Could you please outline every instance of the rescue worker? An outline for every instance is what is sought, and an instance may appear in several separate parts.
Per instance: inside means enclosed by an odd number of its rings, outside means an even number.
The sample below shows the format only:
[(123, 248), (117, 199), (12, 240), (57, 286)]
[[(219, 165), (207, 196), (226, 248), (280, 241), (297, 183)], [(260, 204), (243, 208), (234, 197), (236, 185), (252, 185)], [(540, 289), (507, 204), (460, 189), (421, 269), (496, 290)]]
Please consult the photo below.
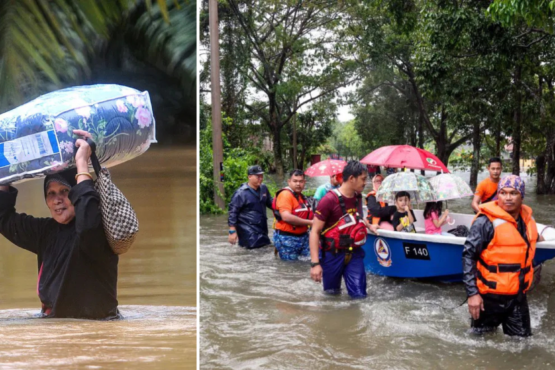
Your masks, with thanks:
[(492, 201), (497, 199), (497, 195), (498, 185), (500, 178), (502, 170), (502, 163), (500, 158), (496, 157), (489, 158), (487, 169), (489, 173), (489, 177), (488, 177), (479, 183), (476, 189), (471, 205), (473, 209), (476, 213), (479, 212), (479, 205)]
[(339, 173), (337, 174), (333, 174), (330, 178), (330, 182), (319, 186), (316, 191), (313, 197), (316, 201), (320, 201), (330, 190), (339, 188), (342, 182), (342, 175), (343, 174)]
[(380, 225), (380, 228), (388, 229), (393, 230), (393, 227), (391, 223), (391, 219), (392, 215), (396, 212), (396, 206), (389, 206), (386, 202), (377, 202), (376, 194), (384, 179), (383, 175), (377, 173), (372, 180), (373, 190), (366, 195), (366, 199), (368, 212), (367, 217), (368, 222), (372, 224)]
[(530, 317), (526, 295), (534, 275), (533, 261), (537, 242), (544, 239), (538, 235), (536, 224), (532, 216), (532, 209), (522, 203), (525, 193), (525, 185), (521, 178), (515, 175), (509, 175), (500, 180), (498, 187), (498, 200), (481, 205), (465, 243), (463, 253), (463, 278), (468, 298), (468, 307), (472, 318), (471, 325), (473, 331), (478, 334), (493, 331), (501, 324), (505, 335), (525, 337), (531, 335)]
[(325, 195), (318, 205), (310, 234), (311, 278), (317, 282), (323, 281), (323, 288), (326, 293), (339, 295), (342, 277), (344, 278), (348, 294), (353, 298), (363, 298), (367, 297), (366, 288), (366, 274), (363, 263), (364, 253), (362, 246), (364, 244), (368, 227), (375, 232), (379, 226), (369, 224), (362, 216), (362, 194), (368, 174), (366, 166), (357, 161), (351, 160), (345, 167), (342, 174), (343, 182), (339, 189), (332, 190)]
[(267, 188), (263, 183), (263, 176), (264, 172), (260, 166), (255, 165), (248, 168), (248, 182), (243, 184), (235, 191), (229, 204), (229, 214), (228, 218), (229, 232), (228, 242), (233, 245), (238, 242), (240, 246), (249, 249), (264, 247), (271, 244), (268, 234), (266, 207), (272, 209), (272, 199)]
[(306, 201), (306, 197), (302, 194), (305, 184), (305, 176), (303, 171), (297, 169), (291, 171), (287, 182), (289, 186), (278, 191), (275, 196), (273, 203), (273, 207), (275, 219), (275, 231), (273, 237), (274, 245), (282, 260), (297, 260), (300, 256), (309, 257), (308, 227), (312, 225), (313, 213)]

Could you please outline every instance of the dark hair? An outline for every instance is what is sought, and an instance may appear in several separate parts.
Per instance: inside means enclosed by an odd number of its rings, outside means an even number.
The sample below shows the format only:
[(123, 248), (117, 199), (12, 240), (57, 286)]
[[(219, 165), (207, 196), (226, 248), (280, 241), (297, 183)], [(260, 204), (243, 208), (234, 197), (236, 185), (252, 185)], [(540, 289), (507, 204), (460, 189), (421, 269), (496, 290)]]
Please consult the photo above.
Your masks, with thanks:
[(406, 196), (410, 201), (410, 193), (409, 193), (406, 191), (401, 191), (397, 193), (396, 193), (395, 197), (395, 201), (397, 201), (397, 199), (401, 197), (405, 197)]
[(302, 176), (304, 179), (305, 175), (304, 172), (302, 170), (298, 169), (294, 169), (290, 171), (289, 175), (289, 179), (290, 179), (294, 176)]
[(348, 180), (350, 176), (352, 176), (356, 178), (360, 176), (364, 173), (368, 173), (368, 171), (367, 166), (363, 164), (356, 160), (350, 160), (344, 168), (342, 173), (344, 182)]
[(443, 202), (439, 201), (437, 202), (430, 202), (426, 203), (425, 209), (424, 212), (424, 218), (428, 218), (430, 217), (432, 212), (436, 212), (438, 214), (438, 218), (442, 213), (442, 203)]
[(488, 167), (493, 163), (500, 163), (501, 167), (502, 165), (502, 160), (498, 157), (493, 157), (489, 159), (488, 163)]

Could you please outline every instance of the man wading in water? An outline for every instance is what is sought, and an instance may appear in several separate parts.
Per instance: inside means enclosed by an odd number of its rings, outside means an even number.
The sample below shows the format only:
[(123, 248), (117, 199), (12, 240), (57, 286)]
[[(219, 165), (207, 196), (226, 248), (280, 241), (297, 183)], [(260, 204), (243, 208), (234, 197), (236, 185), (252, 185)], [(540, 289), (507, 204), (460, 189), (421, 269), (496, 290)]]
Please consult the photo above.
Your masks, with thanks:
[(532, 208), (522, 204), (525, 193), (525, 185), (519, 176), (509, 175), (500, 180), (498, 187), (498, 200), (483, 204), (479, 207), (480, 211), (471, 228), (465, 243), (463, 253), (463, 281), (467, 291), (469, 311), (472, 317), (471, 325), (474, 332), (478, 334), (493, 331), (501, 324), (505, 335), (526, 337), (531, 335), (530, 317), (526, 294), (533, 280), (534, 270), (532, 264), (535, 254), (536, 242), (545, 240), (538, 234), (535, 221), (532, 216)]
[[(37, 292), (41, 301), (43, 317), (99, 319), (113, 319), (119, 317), (117, 295), (116, 291), (118, 256), (113, 253), (105, 237), (99, 205), (100, 199), (88, 170), (88, 163), (92, 151), (84, 139), (78, 139), (75, 144), (78, 149), (75, 156), (77, 171), (70, 170), (47, 176), (44, 183), (44, 191), (46, 203), (53, 218), (38, 218), (14, 212), (18, 190), (10, 186), (0, 186), (0, 233), (16, 245), (37, 255), (38, 269)], [(88, 132), (80, 130), (73, 130), (74, 135), (92, 138)]]
[(253, 165), (248, 168), (248, 182), (241, 185), (234, 193), (229, 204), (229, 214), (228, 219), (229, 231), (228, 242), (233, 245), (238, 242), (240, 246), (249, 249), (260, 248), (271, 244), (268, 234), (268, 230), (266, 208), (272, 209), (272, 199), (266, 186), (263, 182), (263, 177), (264, 173), (261, 167), (257, 165)]
[(366, 288), (366, 274), (363, 263), (364, 253), (362, 246), (365, 242), (368, 228), (374, 232), (378, 229), (378, 225), (371, 225), (363, 219), (362, 202), (362, 195), (368, 175), (366, 166), (357, 161), (349, 161), (345, 167), (342, 174), (344, 180), (339, 189), (334, 189), (326, 194), (318, 204), (309, 238), (311, 261), (311, 267), (310, 274), (312, 279), (317, 282), (323, 281), (323, 288), (326, 293), (339, 295), (342, 276), (344, 279), (348, 293), (353, 298), (363, 298), (367, 297)]

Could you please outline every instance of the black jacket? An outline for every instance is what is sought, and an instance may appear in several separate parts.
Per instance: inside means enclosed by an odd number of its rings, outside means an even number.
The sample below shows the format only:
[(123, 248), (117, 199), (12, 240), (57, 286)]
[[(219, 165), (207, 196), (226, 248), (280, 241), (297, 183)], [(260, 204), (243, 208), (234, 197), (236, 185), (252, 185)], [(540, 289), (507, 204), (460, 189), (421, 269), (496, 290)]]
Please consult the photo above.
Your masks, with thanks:
[(391, 216), (396, 212), (397, 208), (394, 206), (390, 206), (386, 205), (383, 208), (377, 200), (375, 195), (370, 195), (366, 198), (367, 202), (368, 213), (373, 217), (380, 217), (380, 222), (385, 221), (391, 223)]
[(47, 317), (63, 317), (95, 319), (108, 319), (118, 317), (117, 284), (117, 274), (118, 256), (113, 253), (105, 237), (99, 206), (99, 195), (94, 189), (92, 181), (88, 180), (75, 185), (70, 191), (69, 198), (75, 208), (75, 218), (68, 224), (60, 224), (51, 218), (37, 218), (24, 214), (15, 213), (17, 190), (11, 186), (9, 192), (0, 191), (0, 233), (16, 245), (37, 255), (39, 276), (38, 289), (44, 312), (50, 309)]
[(239, 240), (239, 245), (248, 248), (256, 248), (271, 244), (268, 234), (266, 208), (272, 209), (272, 199), (266, 186), (262, 183), (257, 192), (245, 183), (235, 191), (229, 204), (229, 210), (228, 225), (236, 228)]

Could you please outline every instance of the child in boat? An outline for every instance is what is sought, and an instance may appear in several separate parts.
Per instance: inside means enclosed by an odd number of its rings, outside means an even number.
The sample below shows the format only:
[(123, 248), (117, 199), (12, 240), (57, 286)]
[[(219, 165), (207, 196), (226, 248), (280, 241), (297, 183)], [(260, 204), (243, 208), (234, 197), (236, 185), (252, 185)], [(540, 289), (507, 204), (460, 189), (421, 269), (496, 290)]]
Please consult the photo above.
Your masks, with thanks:
[(400, 231), (416, 233), (414, 225), (416, 218), (410, 204), (410, 194), (405, 191), (401, 191), (396, 194), (395, 199), (395, 203), (397, 210), (394, 214), (392, 220), (393, 227), (396, 231)]
[(436, 202), (427, 202), (424, 212), (425, 224), (425, 234), (438, 234), (447, 236), (451, 236), (453, 235), (446, 232), (442, 232), (441, 226), (442, 226), (448, 222), (449, 209), (447, 209), (442, 214), (442, 201)]

